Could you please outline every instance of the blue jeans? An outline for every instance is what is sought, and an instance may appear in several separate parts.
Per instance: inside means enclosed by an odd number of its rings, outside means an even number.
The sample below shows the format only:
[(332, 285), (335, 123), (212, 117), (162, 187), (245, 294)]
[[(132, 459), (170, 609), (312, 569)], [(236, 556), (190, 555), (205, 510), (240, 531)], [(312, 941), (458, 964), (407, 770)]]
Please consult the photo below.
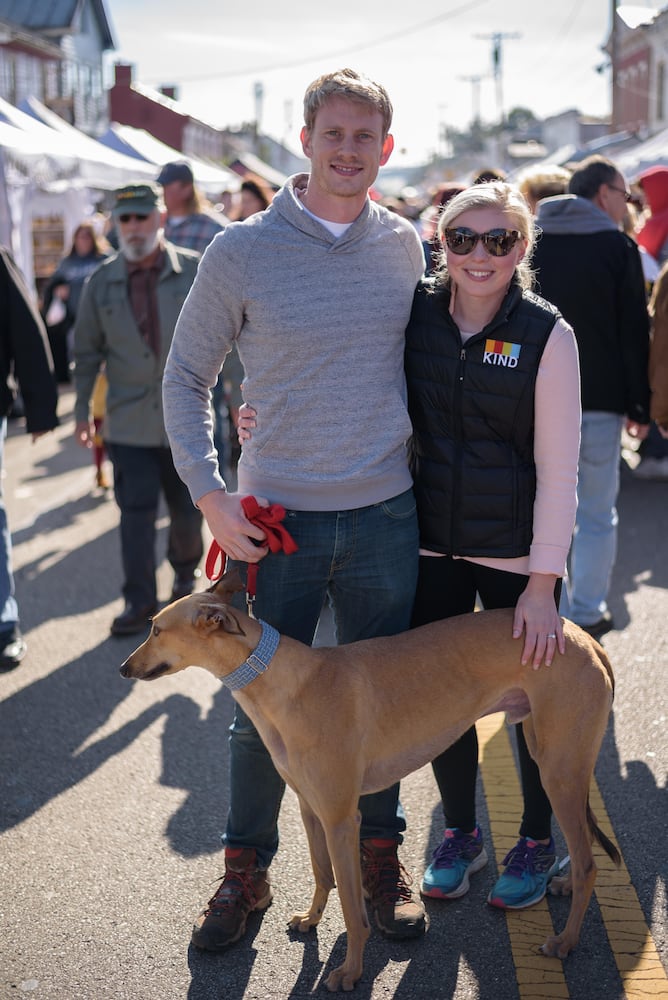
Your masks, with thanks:
[(617, 549), (617, 529), (618, 519), (616, 504), (619, 488), (619, 468), (623, 417), (617, 414), (595, 411), (585, 411), (582, 417), (581, 440), (578, 473), (578, 505), (574, 535), (571, 546), (569, 579), (562, 591), (561, 613), (581, 625), (591, 625), (598, 621), (607, 610), (607, 597)]
[[(357, 510), (326, 512), (287, 511), (285, 525), (299, 547), (294, 555), (270, 554), (259, 564), (255, 613), (284, 634), (311, 645), (324, 602), (328, 598), (333, 609), (337, 641), (343, 643), (401, 632), (409, 627), (417, 576), (418, 554), (418, 531), (413, 490), (385, 502)], [(268, 867), (278, 847), (278, 815), (285, 786), (250, 719), (237, 704), (234, 721), (230, 729), (230, 810), (223, 842), (227, 847), (255, 847), (259, 867)], [(362, 815), (361, 838), (380, 837), (400, 841), (405, 825), (397, 784), (387, 790), (362, 797), (360, 807)], [(341, 738), (346, 739), (346, 720), (341, 718)], [(295, 724), (298, 724), (299, 705), (295, 706)]]
[(2, 481), (4, 458), (4, 446), (7, 430), (7, 420), (5, 416), (0, 421), (0, 633), (10, 632), (18, 623), (18, 609), (15, 597), (15, 588), (12, 565), (12, 546), (4, 500)]

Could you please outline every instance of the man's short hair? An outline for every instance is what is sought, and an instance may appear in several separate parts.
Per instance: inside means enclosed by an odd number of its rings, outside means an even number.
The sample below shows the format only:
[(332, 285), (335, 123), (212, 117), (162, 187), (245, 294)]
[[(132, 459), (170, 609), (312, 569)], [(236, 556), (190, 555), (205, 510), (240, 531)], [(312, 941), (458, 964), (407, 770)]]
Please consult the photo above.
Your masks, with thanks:
[(621, 173), (612, 161), (600, 155), (593, 155), (581, 161), (575, 168), (574, 166), (568, 185), (568, 193), (590, 200), (594, 200), (602, 184), (613, 185)]
[(391, 126), (393, 109), (390, 99), (384, 87), (356, 71), (349, 68), (344, 68), (321, 76), (310, 84), (304, 96), (304, 120), (307, 130), (312, 130), (318, 110), (332, 97), (341, 97), (370, 105), (381, 114), (383, 122), (383, 138), (385, 138)]

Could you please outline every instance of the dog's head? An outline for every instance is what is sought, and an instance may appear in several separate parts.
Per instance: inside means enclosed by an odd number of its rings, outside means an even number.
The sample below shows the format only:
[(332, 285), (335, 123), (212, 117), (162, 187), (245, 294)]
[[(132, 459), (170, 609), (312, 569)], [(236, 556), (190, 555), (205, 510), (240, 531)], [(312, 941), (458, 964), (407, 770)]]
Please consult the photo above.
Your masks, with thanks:
[[(201, 666), (222, 678), (248, 656), (249, 642), (246, 638), (247, 630), (241, 623), (247, 616), (228, 605), (231, 595), (244, 588), (235, 568), (207, 591), (182, 598), (168, 605), (153, 618), (149, 637), (121, 664), (120, 671), (125, 678), (148, 680), (175, 673), (192, 665)], [(215, 637), (230, 637), (238, 640), (222, 645), (215, 642)]]

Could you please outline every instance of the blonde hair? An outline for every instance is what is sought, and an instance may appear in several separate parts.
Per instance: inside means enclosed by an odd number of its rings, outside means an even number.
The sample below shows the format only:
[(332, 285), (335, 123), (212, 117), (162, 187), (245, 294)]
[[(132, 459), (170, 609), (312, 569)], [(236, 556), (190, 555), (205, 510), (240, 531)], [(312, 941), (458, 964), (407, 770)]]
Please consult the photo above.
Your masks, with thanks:
[(520, 190), (530, 207), (534, 212), (538, 202), (544, 198), (560, 195), (567, 192), (571, 173), (563, 166), (549, 165), (534, 165), (526, 168), (517, 176), (517, 183)]
[[(506, 215), (512, 228), (517, 230), (526, 242), (526, 253), (516, 268), (516, 278), (521, 288), (525, 290), (532, 288), (534, 277), (530, 262), (536, 238), (536, 228), (532, 213), (524, 197), (517, 186), (502, 182), (488, 182), (469, 187), (449, 201), (442, 209), (437, 228), (437, 236), (443, 248), (445, 230), (452, 227), (458, 217), (467, 211), (481, 209), (499, 209)], [(436, 285), (449, 284), (445, 253), (442, 248), (440, 252), (441, 260), (435, 275)]]
[(321, 76), (310, 84), (304, 96), (304, 120), (307, 130), (312, 131), (317, 112), (331, 97), (340, 97), (370, 105), (381, 114), (383, 121), (383, 139), (387, 136), (392, 122), (393, 108), (386, 90), (378, 83), (350, 68), (344, 68)]

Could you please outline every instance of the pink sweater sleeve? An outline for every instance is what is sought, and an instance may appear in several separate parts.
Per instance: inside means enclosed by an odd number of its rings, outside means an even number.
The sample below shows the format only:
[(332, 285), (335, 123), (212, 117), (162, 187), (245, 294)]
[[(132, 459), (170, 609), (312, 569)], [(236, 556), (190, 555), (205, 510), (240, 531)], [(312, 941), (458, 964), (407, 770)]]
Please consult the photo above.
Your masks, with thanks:
[(552, 331), (545, 348), (537, 377), (535, 395), (535, 426), (534, 449), (537, 478), (533, 525), (533, 538), (529, 558), (529, 572), (563, 575), (573, 532), (577, 502), (576, 495), (581, 415), (579, 361), (575, 337), (570, 325), (559, 319)]

